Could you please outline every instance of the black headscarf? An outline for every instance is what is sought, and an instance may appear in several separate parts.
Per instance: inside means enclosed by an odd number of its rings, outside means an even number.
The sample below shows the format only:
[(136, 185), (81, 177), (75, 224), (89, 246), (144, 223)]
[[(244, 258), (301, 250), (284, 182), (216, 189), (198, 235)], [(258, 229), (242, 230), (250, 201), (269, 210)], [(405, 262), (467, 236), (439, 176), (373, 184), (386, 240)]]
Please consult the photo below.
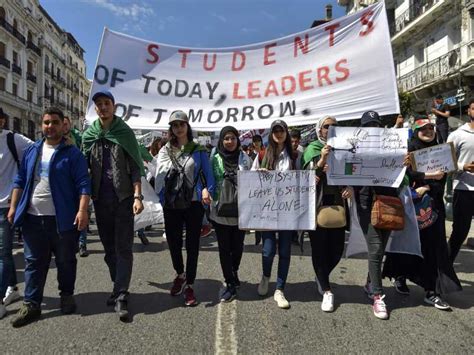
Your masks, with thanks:
[[(237, 129), (231, 126), (226, 126), (221, 130), (218, 142), (217, 149), (218, 154), (222, 157), (224, 163), (224, 167), (226, 171), (234, 171), (238, 169), (238, 165), (240, 153), (240, 147), (241, 145)], [(225, 136), (229, 132), (234, 134), (237, 139), (237, 148), (232, 152), (227, 151), (224, 147), (223, 141)]]
[(414, 132), (412, 137), (408, 144), (408, 151), (410, 152), (429, 147), (433, 146), (439, 144), (437, 143), (436, 134), (434, 139), (430, 142), (426, 142), (419, 139), (418, 134), (420, 130), (417, 128)]

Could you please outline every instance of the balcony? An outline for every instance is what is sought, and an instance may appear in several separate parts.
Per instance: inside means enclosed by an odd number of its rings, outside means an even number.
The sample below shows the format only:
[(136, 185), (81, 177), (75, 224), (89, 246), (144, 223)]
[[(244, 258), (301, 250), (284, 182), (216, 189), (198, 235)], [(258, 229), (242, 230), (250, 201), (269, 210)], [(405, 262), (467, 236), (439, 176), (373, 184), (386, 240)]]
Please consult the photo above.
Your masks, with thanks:
[(401, 38), (413, 30), (413, 32), (420, 32), (421, 27), (434, 23), (439, 20), (437, 18), (445, 8), (449, 8), (451, 1), (445, 0), (413, 0), (413, 2), (408, 9), (395, 18), (395, 22), (390, 24), (390, 31), (392, 38), (392, 44), (395, 44), (399, 42), (404, 43)]
[(50, 75), (51, 73), (51, 72), (48, 66), (45, 66), (44, 70), (46, 74)]
[(4, 57), (0, 57), (0, 65), (1, 65), (9, 69), (10, 69), (11, 64), (9, 60)]
[(41, 56), (41, 52), (40, 48), (36, 46), (33, 42), (29, 40), (27, 43), (27, 48), (31, 50), (39, 56)]
[(411, 72), (399, 78), (398, 79), (398, 85), (402, 92), (413, 91), (413, 90), (429, 84), (433, 82), (438, 82), (448, 75), (459, 70), (461, 62), (458, 50), (453, 50), (417, 68)]
[(66, 80), (63, 78), (59, 76), (54, 77), (52, 78), (55, 79), (57, 83), (58, 83), (62, 86), (66, 86)]
[(21, 42), (24, 44), (26, 43), (26, 38), (15, 28), (3, 18), (1, 18), (0, 21), (0, 27), (2, 27), (8, 32)]
[(37, 77), (31, 73), (27, 73), (27, 80), (28, 80), (36, 84), (37, 80)]
[(12, 65), (12, 71), (17, 74), (21, 76), (22, 74), (22, 70), (20, 66), (19, 66), (14, 63)]

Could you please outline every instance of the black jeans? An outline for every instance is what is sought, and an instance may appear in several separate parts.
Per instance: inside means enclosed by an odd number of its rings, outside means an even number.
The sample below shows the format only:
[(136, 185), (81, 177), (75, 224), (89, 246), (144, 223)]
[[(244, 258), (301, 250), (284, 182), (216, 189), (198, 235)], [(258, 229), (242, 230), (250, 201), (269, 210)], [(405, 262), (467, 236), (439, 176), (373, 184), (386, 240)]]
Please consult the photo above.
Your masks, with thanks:
[(449, 134), (449, 126), (446, 118), (446, 122), (436, 124), (436, 131), (438, 145), (446, 142)]
[(187, 283), (192, 285), (196, 277), (198, 259), (200, 243), (200, 234), (204, 212), (201, 202), (193, 201), (190, 208), (186, 209), (172, 209), (164, 208), (165, 232), (172, 260), (173, 266), (177, 274), (181, 274), (185, 272), (182, 252), (183, 242), (183, 226), (186, 225), (186, 250), (187, 254), (186, 267), (186, 277)]
[(345, 239), (345, 228), (337, 228), (331, 229), (319, 227), (314, 231), (309, 231), (309, 235), (312, 251), (312, 264), (320, 285), (323, 291), (328, 291), (331, 289), (329, 279), (329, 275), (339, 262), (343, 254)]
[(129, 288), (132, 273), (133, 263), (133, 253), (132, 249), (133, 245), (134, 233), (133, 196), (119, 202), (117, 198), (111, 201), (105, 201), (101, 200), (94, 201), (94, 205), (99, 236), (104, 247), (105, 253), (104, 259), (109, 269), (112, 282), (114, 282), (113, 292), (115, 295), (126, 294)]
[(245, 235), (245, 231), (239, 230), (238, 226), (234, 226), (224, 225), (213, 222), (218, 242), (219, 254), (220, 261), (225, 281), (228, 284), (235, 285), (235, 274), (239, 268), (243, 252), (244, 239)]
[(448, 243), (451, 262), (454, 262), (459, 251), (469, 232), (473, 216), (474, 216), (474, 191), (460, 190), (454, 190), (453, 199), (453, 218), (452, 233)]

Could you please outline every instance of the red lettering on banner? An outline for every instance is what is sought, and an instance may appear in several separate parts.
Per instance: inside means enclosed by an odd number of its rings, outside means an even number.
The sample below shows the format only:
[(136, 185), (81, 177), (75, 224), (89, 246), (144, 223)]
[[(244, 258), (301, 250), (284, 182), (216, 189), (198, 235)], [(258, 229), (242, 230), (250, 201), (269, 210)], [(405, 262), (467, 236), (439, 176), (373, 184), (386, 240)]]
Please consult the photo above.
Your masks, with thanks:
[[(292, 76), (285, 76), (281, 78), (281, 82), (282, 92), (284, 95), (289, 95), (294, 93), (296, 89), (296, 81), (294, 77)], [(285, 82), (289, 80), (290, 81), (291, 87), (289, 88), (286, 87)]]
[(335, 23), (335, 24), (330, 25), (326, 27), (325, 26), (325, 31), (328, 31), (329, 33), (329, 47), (330, 47), (334, 46), (334, 42), (335, 36), (334, 37), (335, 31), (340, 25), (339, 23)]
[(254, 80), (256, 81), (252, 81), (248, 82), (248, 98), (260, 98), (261, 96), (259, 92), (259, 87), (255, 85), (257, 85), (261, 83), (261, 80)]
[(269, 58), (275, 56), (275, 52), (271, 52), (270, 49), (277, 46), (277, 43), (273, 43), (269, 44), (264, 47), (264, 65), (265, 65), (275, 64), (277, 60)]
[(148, 59), (146, 60), (148, 63), (153, 64), (157, 63), (159, 61), (159, 57), (158, 53), (154, 52), (154, 50), (158, 50), (159, 49), (159, 45), (155, 44), (149, 44), (147, 48), (148, 52), (152, 57), (154, 59)]
[[(246, 55), (242, 52), (238, 51), (233, 53), (232, 64), (232, 71), (238, 71), (242, 70), (245, 66), (246, 62)], [(237, 56), (239, 56), (241, 61), (240, 66), (237, 66), (236, 64), (237, 60)]]
[(345, 80), (349, 77), (350, 73), (349, 69), (342, 67), (342, 64), (347, 64), (347, 59), (342, 59), (338, 61), (335, 66), (336, 71), (344, 75), (341, 76), (343, 77), (336, 77), (336, 82), (341, 82)]
[(312, 70), (305, 70), (307, 71), (300, 72), (298, 76), (299, 84), (301, 92), (302, 91), (313, 89), (315, 87), (312, 85), (308, 85), (307, 83), (311, 82), (311, 78), (307, 77), (306, 76), (312, 73)]
[(298, 36), (295, 37), (294, 42), (294, 57), (296, 58), (298, 54), (298, 49), (300, 49), (303, 54), (307, 54), (309, 51), (309, 38), (308, 34), (305, 34), (305, 38), (304, 43), (303, 45), (302, 39)]
[(188, 54), (191, 53), (191, 50), (187, 49), (181, 49), (177, 51), (182, 54), (181, 68), (185, 68), (186, 67), (187, 57)]
[(234, 83), (233, 86), (233, 99), (244, 99), (245, 97), (246, 96), (239, 95), (239, 83)]
[(363, 26), (367, 26), (367, 28), (363, 31), (362, 31), (358, 34), (362, 37), (367, 35), (372, 31), (374, 27), (374, 23), (370, 20), (371, 16), (375, 13), (371, 10), (367, 10), (369, 11), (364, 12), (361, 17), (360, 20)]
[(318, 68), (317, 69), (318, 86), (323, 86), (323, 80), (326, 80), (329, 85), (332, 85), (332, 82), (329, 77), (330, 70), (329, 67), (325, 66)]
[(271, 95), (269, 94), (272, 94), (276, 96), (279, 96), (278, 91), (274, 80), (270, 80), (265, 91), (264, 96), (267, 97)]
[(213, 54), (213, 60), (211, 66), (208, 66), (208, 56), (207, 52), (204, 56), (203, 64), (203, 68), (207, 71), (211, 71), (215, 69), (216, 64), (217, 54)]

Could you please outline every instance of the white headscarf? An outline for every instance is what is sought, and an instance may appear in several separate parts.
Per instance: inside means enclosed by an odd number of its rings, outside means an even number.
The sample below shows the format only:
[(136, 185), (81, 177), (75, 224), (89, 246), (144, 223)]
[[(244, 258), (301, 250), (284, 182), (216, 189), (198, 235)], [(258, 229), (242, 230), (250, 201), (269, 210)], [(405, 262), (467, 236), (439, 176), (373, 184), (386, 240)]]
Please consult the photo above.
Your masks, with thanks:
[(316, 124), (316, 131), (319, 142), (320, 141), (325, 144), (327, 143), (326, 139), (322, 137), (321, 133), (320, 132), (325, 121), (329, 119), (333, 119), (336, 123), (337, 121), (334, 117), (330, 116), (326, 116), (322, 118), (318, 120), (318, 121)]

